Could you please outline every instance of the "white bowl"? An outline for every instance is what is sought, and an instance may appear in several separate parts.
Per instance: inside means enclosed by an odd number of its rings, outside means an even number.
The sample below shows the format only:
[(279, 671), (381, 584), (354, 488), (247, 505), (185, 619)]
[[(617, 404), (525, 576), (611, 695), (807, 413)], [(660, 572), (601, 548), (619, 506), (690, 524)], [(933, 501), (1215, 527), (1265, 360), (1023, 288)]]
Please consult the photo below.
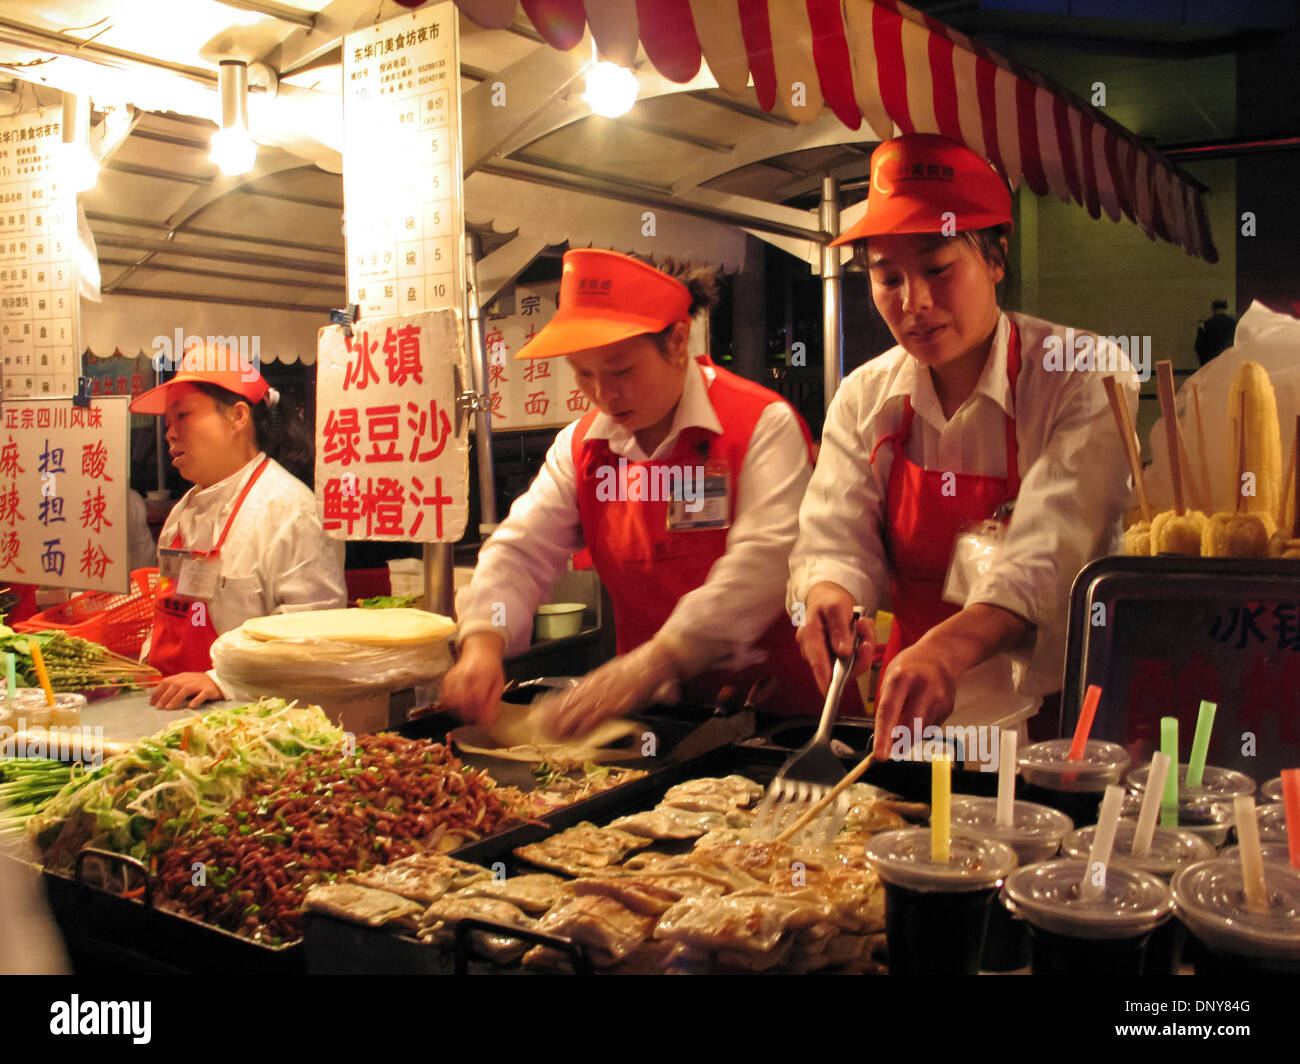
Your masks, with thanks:
[(581, 630), (586, 607), (584, 603), (547, 603), (539, 606), (535, 618), (534, 632), (536, 641), (555, 639), (577, 635)]

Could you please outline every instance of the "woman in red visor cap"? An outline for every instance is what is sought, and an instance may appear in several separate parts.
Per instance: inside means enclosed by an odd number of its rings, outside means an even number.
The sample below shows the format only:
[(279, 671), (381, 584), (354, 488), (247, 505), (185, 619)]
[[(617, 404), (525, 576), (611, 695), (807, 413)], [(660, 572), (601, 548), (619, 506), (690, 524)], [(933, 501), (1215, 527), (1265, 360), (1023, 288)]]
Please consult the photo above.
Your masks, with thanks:
[(681, 280), (634, 258), (593, 248), (565, 253), (557, 315), (516, 357), (527, 358), (566, 356), (594, 409), (559, 433), (538, 476), (481, 550), (473, 581), (458, 597), (459, 661), (443, 680), (440, 703), (483, 721), (493, 719), (503, 684), (502, 658), (528, 647), (534, 613), (569, 556), (585, 545), (613, 601), (618, 654), (550, 708), (549, 726), (558, 738), (582, 734), (601, 719), (645, 707), (663, 687), (683, 683), (692, 699), (711, 697), (723, 681), (745, 683), (741, 670), (760, 663), (781, 684), (771, 706), (793, 713), (814, 710), (819, 700), (781, 607), (788, 555), (810, 466), (806, 425), (780, 396), (687, 353), (691, 316), (715, 299), (713, 274), (700, 270)]
[(302, 424), (279, 410), (279, 397), (253, 365), (226, 348), (209, 344), (187, 348), (177, 376), (131, 401), (132, 412), (164, 416), (170, 456), (180, 475), (195, 485), (172, 510), (159, 536), (160, 577), (147, 659), (164, 677), (150, 698), (160, 708), (196, 707), (207, 700), (243, 696), (220, 681), (211, 664), (210, 649), (217, 636), (252, 618), (279, 612), (343, 607), (347, 603), (343, 573), (344, 543), (327, 537), (318, 518), (313, 491), (275, 460), (275, 455), (295, 466), (310, 457), (311, 441)]
[[(999, 309), (997, 287), (1006, 277), (1012, 201), (1005, 181), (977, 154), (943, 137), (923, 133), (886, 141), (872, 154), (866, 214), (834, 243), (853, 245), (855, 261), (869, 273), (872, 297), (898, 344), (845, 378), (828, 412), (817, 467), (801, 509), (787, 604), (802, 603), (807, 622), (799, 631), (799, 645), (823, 688), (831, 671), (829, 649), (848, 650), (853, 603), (865, 603), (869, 615), (886, 600), (895, 615), (877, 699), (876, 748), (885, 757), (900, 725), (913, 737), (930, 724), (1020, 726), (1061, 683), (1069, 590), (1081, 567), (1116, 544), (1130, 489), (1122, 449), (1110, 414), (1102, 377), (1113, 372), (1135, 411), (1138, 378), (1118, 348), (1042, 320)], [(868, 647), (875, 629), (864, 619), (858, 629)], [(859, 654), (859, 672), (871, 655)]]

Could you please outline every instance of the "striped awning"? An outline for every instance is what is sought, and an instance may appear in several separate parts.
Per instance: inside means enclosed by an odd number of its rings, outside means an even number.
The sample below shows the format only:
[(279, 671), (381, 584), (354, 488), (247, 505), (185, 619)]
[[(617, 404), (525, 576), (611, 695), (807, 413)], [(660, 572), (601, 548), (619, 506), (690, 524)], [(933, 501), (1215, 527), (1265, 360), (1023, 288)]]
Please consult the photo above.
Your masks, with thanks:
[[(848, 128), (858, 130), (864, 120), (882, 140), (900, 131), (944, 134), (991, 160), (1015, 190), (1023, 182), (1037, 195), (1052, 193), (1085, 207), (1093, 218), (1128, 216), (1151, 238), (1169, 241), (1210, 263), (1218, 260), (1203, 199), (1205, 188), (1136, 136), (1076, 95), (898, 0), (517, 0), (548, 44), (565, 51), (576, 46), (589, 26), (602, 57), (630, 66), (640, 43), (651, 63), (664, 77), (683, 84), (696, 77), (703, 60), (722, 89), (738, 96), (751, 82), (761, 106), (807, 123), (828, 107)], [(465, 14), (484, 28), (503, 28), (515, 18), (516, 0), (455, 0)]]

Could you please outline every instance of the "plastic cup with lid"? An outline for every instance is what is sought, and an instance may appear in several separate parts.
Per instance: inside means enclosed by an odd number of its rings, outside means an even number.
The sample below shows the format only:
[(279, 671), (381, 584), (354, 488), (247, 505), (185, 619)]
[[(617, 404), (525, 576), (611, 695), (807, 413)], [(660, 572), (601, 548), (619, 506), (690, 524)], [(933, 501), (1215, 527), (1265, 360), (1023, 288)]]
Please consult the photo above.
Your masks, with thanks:
[(1017, 764), (1025, 785), (1025, 797), (1064, 812), (1077, 825), (1095, 822), (1105, 788), (1120, 782), (1130, 763), (1130, 756), (1121, 745), (1091, 738), (1084, 743), (1081, 759), (1073, 760), (1068, 757), (1072, 740), (1063, 738), (1028, 745), (1017, 755)]
[(1004, 877), (1018, 865), (1014, 849), (999, 840), (953, 829), (948, 862), (931, 860), (931, 829), (917, 828), (883, 832), (867, 842), (866, 856), (885, 886), (887, 948), (890, 974), (975, 974), (979, 970), (991, 905)]
[(1202, 947), (1196, 958), (1197, 974), (1246, 974), (1271, 973), (1300, 974), (1300, 870), (1266, 859), (1263, 868), (1268, 907), (1258, 912), (1247, 904), (1241, 862), (1220, 857), (1185, 866), (1172, 880), (1173, 897), (1180, 916)]

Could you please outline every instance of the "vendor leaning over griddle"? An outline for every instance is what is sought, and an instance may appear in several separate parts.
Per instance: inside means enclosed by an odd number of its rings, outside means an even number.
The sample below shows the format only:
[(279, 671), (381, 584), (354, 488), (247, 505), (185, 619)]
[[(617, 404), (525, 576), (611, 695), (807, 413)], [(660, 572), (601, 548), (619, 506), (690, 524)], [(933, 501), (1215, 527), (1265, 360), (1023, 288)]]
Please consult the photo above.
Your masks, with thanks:
[[(503, 656), (527, 649), (535, 611), (569, 556), (585, 544), (613, 601), (618, 655), (553, 705), (548, 725), (559, 739), (581, 734), (602, 719), (642, 709), (665, 686), (681, 684), (692, 699), (711, 698), (722, 682), (745, 683), (741, 670), (759, 663), (779, 681), (771, 706), (789, 712), (813, 712), (820, 702), (796, 648), (793, 627), (781, 611), (784, 580), (799, 505), (810, 471), (806, 425), (778, 395), (687, 352), (691, 315), (714, 302), (715, 279), (707, 270), (675, 277), (633, 258), (602, 250), (573, 250), (564, 256), (558, 313), (517, 358), (568, 356), (579, 387), (596, 408), (559, 432), (536, 479), (481, 550), (472, 583), (458, 597), (460, 660), (442, 681), (440, 704), (485, 722), (493, 718), (503, 686)], [(658, 489), (644, 500), (638, 486), (670, 483), (677, 494), (672, 502)]]
[[(1130, 494), (1126, 466), (1096, 361), (1064, 348), (1063, 327), (999, 309), (997, 286), (1006, 276), (1012, 201), (1006, 184), (986, 162), (966, 148), (936, 135), (911, 135), (884, 142), (872, 154), (866, 215), (835, 242), (853, 244), (856, 261), (869, 271), (872, 297), (898, 344), (845, 378), (828, 412), (818, 462), (800, 513), (800, 532), (792, 557), (788, 606), (802, 603), (808, 621), (799, 631), (800, 646), (824, 689), (830, 675), (829, 645), (847, 654), (853, 605), (863, 604), (868, 618), (887, 597), (895, 618), (877, 699), (876, 749), (886, 757), (893, 726), (933, 723), (1015, 725), (1034, 713), (1042, 696), (1060, 690), (1070, 586), (1082, 566), (1118, 543), (1119, 521)], [(983, 536), (993, 553), (987, 572), (970, 570), (964, 608), (944, 600), (943, 589), (958, 535), (1014, 501), (1010, 522)], [(1124, 394), (1135, 409), (1137, 380), (1126, 358), (1109, 346)], [(858, 628), (869, 650), (874, 626), (865, 618)], [(867, 668), (871, 655), (862, 652), (856, 670)]]
[(325, 535), (311, 489), (275, 459), (298, 465), (310, 460), (312, 440), (300, 418), (278, 410), (279, 396), (253, 366), (225, 348), (210, 344), (188, 347), (177, 376), (131, 401), (131, 412), (165, 416), (166, 437), (173, 463), (182, 477), (195, 485), (170, 512), (159, 539), (160, 576), (146, 661), (164, 674), (151, 696), (151, 703), (167, 710), (233, 696), (213, 671), (209, 652), (217, 636), (252, 618), (274, 613), (345, 607), (344, 544)]

